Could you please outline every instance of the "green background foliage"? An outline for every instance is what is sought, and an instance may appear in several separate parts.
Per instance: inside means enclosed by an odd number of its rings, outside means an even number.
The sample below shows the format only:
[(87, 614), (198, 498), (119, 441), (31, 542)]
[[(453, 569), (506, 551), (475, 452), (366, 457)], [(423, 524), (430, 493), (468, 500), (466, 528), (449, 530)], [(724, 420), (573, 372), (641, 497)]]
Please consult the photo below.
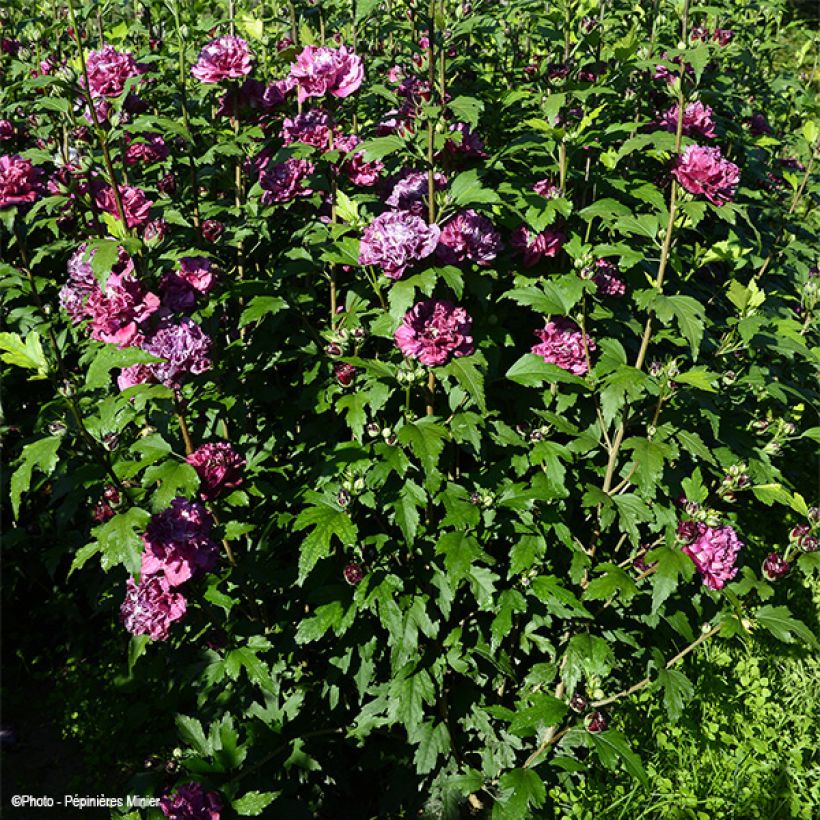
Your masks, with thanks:
[[(66, 261), (90, 232), (88, 202), (79, 195), (75, 227), (59, 221), (68, 198), (52, 193), (29, 208), (0, 210), (3, 391), (3, 709), (21, 736), (18, 750), (4, 753), (4, 792), (156, 795), (192, 778), (219, 792), (226, 816), (491, 818), (812, 817), (817, 809), (817, 556), (789, 545), (789, 533), (817, 503), (817, 282), (818, 192), (817, 33), (797, 8), (780, 0), (742, 4), (562, 2), (236, 2), (234, 25), (256, 54), (255, 78), (284, 78), (297, 47), (276, 48), (284, 36), (315, 45), (337, 33), (363, 55), (367, 80), (354, 97), (332, 101), (334, 116), (390, 174), (431, 165), (449, 178), (431, 206), (439, 223), (468, 207), (491, 217), (507, 246), (487, 269), (426, 260), (393, 284), (357, 262), (361, 232), (383, 208), (378, 191), (353, 187), (332, 171), (340, 156), (282, 144), (276, 130), (214, 116), (217, 93), (188, 74), (201, 46), (228, 29), (228, 4), (147, 0), (131, 5), (77, 3), (77, 22), (89, 49), (110, 42), (149, 66), (148, 109), (76, 144), (93, 171), (105, 174), (104, 146), (122, 183), (124, 135), (161, 132), (173, 151), (164, 162), (128, 171), (170, 227), (165, 241), (152, 245), (110, 218), (94, 240), (94, 274), (104, 282), (122, 244), (152, 284), (182, 257), (208, 253), (220, 269), (220, 286), (194, 315), (214, 340), (214, 369), (186, 383), (179, 401), (162, 385), (116, 390), (117, 370), (151, 357), (93, 341), (58, 308)], [(200, 479), (186, 462), (180, 414), (196, 443), (228, 438), (248, 459), (245, 484), (217, 502), (218, 532), (237, 558), (189, 586), (187, 614), (166, 643), (128, 636), (117, 619), (127, 576), (139, 571), (144, 526), (176, 496), (196, 498)], [(27, 120), (31, 139), (18, 153), (49, 169), (83, 120), (76, 102), (79, 63), (62, 4), (38, 11), (14, 0), (0, 12), (4, 33), (27, 44), (18, 56), (3, 55), (0, 118)], [(719, 208), (668, 184), (674, 154), (695, 140), (655, 128), (657, 113), (696, 98), (713, 107), (718, 146), (743, 172), (735, 200)], [(430, 294), (464, 305), (472, 317), (476, 353), (430, 369), (403, 358), (391, 338), (406, 310)], [(676, 539), (681, 493), (744, 540), (738, 576), (720, 592), (706, 589)], [(421, 63), (433, 11), (434, 95), (418, 109), (413, 133), (378, 135), (376, 125), (401, 100), (385, 75), (394, 64)], [(317, 163), (310, 197), (282, 205), (267, 205), (244, 164), (265, 146), (280, 160), (302, 154)], [(577, 377), (531, 353), (536, 328), (568, 315), (596, 341), (589, 374)], [(568, 239), (559, 256), (525, 269), (507, 241), (521, 223), (535, 232), (559, 225)], [(584, 273), (598, 257), (615, 262), (628, 287), (623, 300), (602, 298)], [(444, 152), (452, 121), (465, 122), (484, 139), (488, 157), (463, 159)], [(608, 729), (594, 734), (567, 703), (575, 692), (606, 712)], [(113, 519), (95, 523), (91, 510), (112, 481), (123, 489)], [(789, 553), (791, 574), (770, 584), (759, 568), (769, 552)], [(680, 37), (695, 25), (733, 29), (729, 46)], [(66, 61), (65, 70), (37, 77), (30, 70), (51, 53)], [(209, 244), (196, 227), (207, 218), (225, 223), (222, 238)], [(559, 196), (542, 198), (531, 187), (545, 176), (559, 181)], [(350, 388), (333, 377), (338, 360), (358, 368)], [(343, 572), (353, 562), (365, 571), (361, 584), (346, 585)], [(772, 132), (753, 134), (747, 121), (764, 112)], [(660, 63), (678, 76), (669, 83), (653, 78)], [(158, 182), (173, 172), (177, 190), (163, 193)], [(560, 62), (572, 68), (566, 80), (549, 73)]]

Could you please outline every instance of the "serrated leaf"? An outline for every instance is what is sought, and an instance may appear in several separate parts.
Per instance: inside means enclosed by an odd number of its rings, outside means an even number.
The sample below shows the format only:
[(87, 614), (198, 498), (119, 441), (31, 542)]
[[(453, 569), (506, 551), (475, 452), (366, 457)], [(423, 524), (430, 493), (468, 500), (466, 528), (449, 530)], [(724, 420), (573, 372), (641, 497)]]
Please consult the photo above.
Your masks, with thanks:
[(0, 333), (0, 359), (8, 364), (30, 370), (34, 370), (37, 375), (31, 378), (45, 378), (48, 372), (48, 364), (45, 358), (40, 336), (36, 331), (30, 331), (24, 339), (17, 333), (4, 332)]
[(543, 357), (530, 353), (526, 353), (516, 363), (511, 366), (505, 375), (507, 379), (525, 386), (540, 386), (544, 384), (559, 383), (567, 383), (587, 387), (586, 382), (581, 378), (572, 374), (553, 364), (545, 362)]
[(645, 786), (648, 785), (648, 778), (641, 761), (637, 754), (631, 749), (622, 733), (613, 729), (603, 732), (590, 734), (594, 749), (605, 768), (614, 769), (619, 759), (621, 761), (626, 771)]
[(398, 430), (397, 437), (402, 444), (409, 446), (421, 464), (427, 479), (427, 485), (438, 473), (437, 465), (439, 457), (444, 448), (447, 431), (443, 426), (427, 419), (422, 419), (416, 422), (407, 423)]
[(663, 688), (664, 694), (664, 705), (670, 720), (675, 723), (683, 713), (685, 707), (694, 695), (694, 687), (689, 679), (682, 672), (672, 669), (661, 668), (658, 675), (658, 680)]
[(694, 564), (688, 556), (680, 550), (667, 547), (660, 547), (649, 552), (646, 557), (647, 562), (657, 562), (656, 571), (651, 575), (653, 588), (652, 605), (652, 613), (656, 612), (663, 603), (677, 587), (680, 579), (686, 580), (692, 577), (695, 570)]
[(783, 642), (790, 643), (795, 642), (795, 636), (812, 647), (817, 648), (818, 642), (813, 632), (801, 621), (795, 618), (787, 607), (767, 605), (757, 610), (754, 617), (757, 623), (771, 633), (774, 637)]
[(480, 203), (496, 203), (500, 201), (495, 191), (482, 187), (477, 169), (470, 169), (459, 174), (452, 182), (450, 192), (453, 203), (456, 207), (461, 208)]
[(530, 704), (524, 708), (518, 708), (509, 727), (511, 733), (521, 737), (528, 737), (536, 735), (538, 731), (558, 723), (562, 720), (567, 711), (567, 703), (547, 693), (537, 693), (530, 697)]
[(426, 774), (434, 770), (439, 756), (446, 754), (450, 748), (450, 735), (445, 722), (436, 722), (431, 720), (422, 722), (417, 739), (418, 745), (414, 757), (417, 774)]
[(319, 560), (330, 555), (332, 539), (334, 535), (346, 546), (353, 545), (357, 536), (357, 529), (347, 513), (340, 508), (326, 503), (321, 503), (307, 508), (300, 513), (293, 527), (298, 531), (312, 527), (311, 531), (303, 541), (301, 546), (299, 564), (299, 573), (297, 582), (300, 586)]
[(540, 775), (531, 769), (519, 768), (507, 772), (499, 779), (499, 792), (496, 801), (493, 806), (492, 815), (493, 820), (527, 820), (534, 816), (533, 809), (543, 806), (546, 800), (546, 787)]
[(151, 466), (145, 470), (143, 482), (147, 487), (157, 482), (160, 486), (155, 489), (152, 498), (152, 508), (158, 512), (168, 507), (173, 499), (179, 496), (188, 497), (193, 497), (200, 485), (200, 480), (196, 471), (191, 465), (183, 461), (169, 460), (159, 465)]
[(286, 301), (280, 297), (270, 296), (255, 296), (250, 301), (245, 309), (241, 313), (238, 326), (241, 328), (268, 315), (274, 315), (287, 306)]
[(25, 445), (22, 451), (19, 465), (10, 478), (10, 496), (14, 518), (18, 518), (21, 498), (23, 493), (29, 490), (33, 471), (36, 467), (48, 477), (54, 470), (58, 461), (57, 453), (62, 440), (60, 437), (47, 437)]
[(274, 792), (266, 792), (252, 791), (233, 801), (231, 805), (234, 811), (240, 816), (259, 816), (281, 793), (280, 791)]
[(202, 725), (198, 719), (186, 715), (178, 714), (175, 719), (178, 732), (183, 742), (190, 746), (199, 754), (206, 757), (211, 754), (212, 748), (209, 741), (206, 737)]
[(442, 370), (448, 374), (454, 376), (457, 381), (484, 414), (487, 414), (483, 373), (470, 358), (461, 358), (455, 358)]
[(132, 574), (139, 573), (143, 543), (140, 535), (144, 530), (151, 516), (147, 511), (133, 506), (126, 511), (117, 514), (108, 521), (92, 530), (100, 548), (102, 569), (106, 572), (115, 566), (122, 564)]

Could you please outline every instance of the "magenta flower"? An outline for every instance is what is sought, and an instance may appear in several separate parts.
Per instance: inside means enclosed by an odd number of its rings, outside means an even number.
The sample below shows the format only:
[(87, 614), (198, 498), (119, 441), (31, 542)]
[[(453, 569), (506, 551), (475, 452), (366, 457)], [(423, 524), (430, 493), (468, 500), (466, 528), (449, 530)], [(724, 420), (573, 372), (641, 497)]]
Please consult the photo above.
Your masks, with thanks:
[(442, 228), (436, 254), (447, 264), (457, 264), (470, 260), (480, 266), (486, 267), (495, 259), (502, 245), (500, 236), (489, 219), (471, 209), (460, 212)]
[(173, 795), (166, 793), (160, 800), (160, 809), (169, 820), (220, 820), (222, 805), (216, 792), (206, 791), (200, 783), (191, 782), (177, 787)]
[[(149, 200), (143, 190), (136, 187), (119, 185), (119, 191), (124, 211), (126, 224), (129, 228), (139, 226), (148, 221), (150, 211), (153, 201)], [(120, 215), (113, 190), (110, 186), (104, 186), (96, 192), (95, 201), (98, 208), (120, 219)]]
[(159, 307), (160, 301), (156, 295), (146, 291), (141, 283), (131, 275), (112, 273), (107, 280), (105, 290), (98, 288), (90, 293), (85, 306), (90, 319), (90, 335), (94, 339), (116, 345), (121, 348), (140, 345), (144, 338), (141, 326)]
[(259, 180), (263, 193), (261, 199), (264, 204), (272, 204), (288, 202), (298, 197), (310, 196), (312, 189), (303, 185), (305, 178), (314, 172), (315, 168), (313, 164), (306, 160), (291, 157), (283, 162), (265, 168)]
[(191, 72), (194, 77), (204, 83), (212, 84), (231, 79), (237, 79), (243, 77), (251, 72), (253, 55), (247, 42), (240, 37), (232, 36), (224, 36), (213, 40), (202, 49), (197, 62), (192, 68)]
[(31, 161), (16, 155), (0, 156), (0, 209), (12, 206), (33, 203), (41, 193), (44, 180), (42, 170), (32, 165)]
[(523, 256), (522, 260), (525, 267), (533, 267), (543, 258), (556, 256), (567, 239), (559, 228), (550, 227), (532, 237), (527, 225), (521, 225), (512, 234), (510, 238), (510, 245)]
[(384, 168), (383, 163), (379, 160), (366, 161), (364, 152), (358, 152), (350, 154), (361, 141), (358, 136), (351, 134), (337, 136), (334, 140), (333, 148), (345, 154), (349, 154), (344, 161), (342, 167), (350, 182), (354, 185), (361, 187), (371, 187), (377, 183)]
[(156, 379), (170, 388), (178, 388), (188, 374), (200, 374), (210, 369), (212, 365), (210, 358), (211, 340), (192, 319), (185, 317), (177, 323), (169, 322), (163, 325), (149, 338), (142, 345), (142, 349), (166, 361), (150, 364)]
[(209, 293), (215, 283), (215, 277), (210, 259), (202, 256), (194, 257), (182, 257), (179, 261), (179, 276), (189, 283), (197, 292), (203, 295)]
[(116, 97), (122, 94), (127, 80), (132, 77), (140, 75), (145, 69), (136, 63), (130, 53), (119, 52), (113, 46), (104, 46), (101, 50), (89, 52), (86, 62), (89, 81), (89, 90), (92, 98), (111, 97)]
[(169, 629), (172, 623), (180, 619), (185, 615), (187, 607), (185, 597), (180, 593), (172, 590), (164, 576), (147, 576), (143, 575), (138, 586), (133, 578), (129, 578), (126, 585), (126, 595), (120, 610), (120, 618), (127, 631), (134, 635), (147, 635), (153, 640), (166, 640), (169, 636)]
[[(697, 101), (685, 106), (682, 124), (682, 133), (690, 137), (710, 139), (716, 137), (715, 126), (712, 116), (713, 110), (699, 101)], [(662, 129), (673, 133), (677, 131), (679, 109), (676, 103), (660, 117), (658, 123)]]
[(185, 459), (195, 469), (200, 479), (200, 497), (204, 500), (210, 500), (219, 496), (227, 489), (234, 489), (244, 484), (243, 471), (247, 461), (235, 451), (230, 443), (226, 442), (205, 443)]
[(363, 265), (374, 265), (381, 268), (383, 273), (391, 279), (400, 279), (408, 266), (432, 254), (439, 240), (440, 230), (436, 224), (428, 225), (420, 217), (406, 211), (394, 211), (381, 214), (365, 229), (360, 243), (359, 262)]
[(719, 207), (732, 200), (739, 182), (740, 172), (738, 166), (722, 157), (720, 149), (693, 145), (689, 145), (677, 160), (672, 172), (673, 176), (686, 191), (693, 194), (703, 194), (714, 205)]
[(170, 508), (152, 516), (143, 536), (144, 548), (141, 570), (143, 576), (162, 574), (171, 587), (176, 587), (196, 576), (209, 571), (215, 567), (219, 556), (219, 547), (210, 537), (212, 522), (211, 516), (201, 504), (178, 497), (171, 502)]
[(597, 293), (600, 295), (614, 297), (621, 297), (625, 295), (626, 289), (626, 283), (620, 278), (618, 268), (614, 264), (603, 258), (599, 258), (595, 264), (595, 268), (592, 278), (597, 287)]
[[(428, 187), (428, 172), (420, 171), (406, 170), (395, 183), (386, 203), (390, 208), (405, 211), (420, 215), (424, 213), (426, 208), (425, 202), (429, 192)], [(442, 174), (434, 173), (434, 189), (443, 190), (447, 184), (447, 178)]]
[(289, 77), (294, 81), (297, 91), (297, 96), (300, 103), (311, 97), (319, 97), (330, 94), (338, 98), (348, 97), (360, 87), (364, 77), (362, 61), (357, 55), (343, 46), (338, 49), (322, 47), (306, 46), (291, 65)]
[(735, 563), (743, 544), (731, 526), (710, 527), (700, 521), (697, 525), (697, 535), (691, 543), (682, 547), (683, 552), (691, 558), (703, 579), (703, 584), (714, 590), (719, 590), (738, 573)]
[(136, 364), (122, 369), (117, 379), (117, 384), (121, 392), (136, 385), (157, 383), (150, 365), (144, 364)]
[(471, 355), (474, 351), (474, 343), (472, 335), (472, 319), (463, 307), (458, 307), (445, 300), (429, 299), (417, 303), (404, 317), (401, 324), (394, 334), (395, 343), (405, 357), (418, 359), (422, 364), (433, 366), (446, 364), (451, 358)]
[(289, 145), (295, 142), (300, 142), (324, 150), (329, 148), (332, 129), (332, 122), (328, 113), (321, 109), (316, 108), (297, 115), (293, 118), (285, 118), (282, 129), (282, 139), (284, 145)]
[[(92, 271), (91, 260), (96, 252), (96, 248), (91, 250), (86, 257), (86, 245), (84, 242), (70, 258), (67, 265), (68, 280), (59, 293), (59, 300), (62, 307), (69, 315), (75, 325), (91, 315), (86, 302), (92, 294), (100, 291), (99, 285)], [(133, 263), (123, 248), (119, 248), (119, 260), (112, 269), (114, 273), (125, 275), (131, 275), (134, 271)]]
[(142, 141), (136, 141), (130, 142), (125, 151), (124, 156), (125, 163), (130, 166), (139, 163), (149, 164), (162, 161), (168, 157), (170, 152), (163, 138), (157, 134), (149, 134), (144, 137)]
[(587, 351), (594, 351), (596, 347), (594, 340), (586, 336), (586, 348), (584, 342), (584, 334), (578, 326), (570, 319), (563, 317), (559, 317), (548, 322), (543, 329), (536, 330), (535, 335), (542, 341), (531, 348), (532, 353), (542, 356), (545, 362), (553, 364), (577, 376), (583, 376), (588, 370)]

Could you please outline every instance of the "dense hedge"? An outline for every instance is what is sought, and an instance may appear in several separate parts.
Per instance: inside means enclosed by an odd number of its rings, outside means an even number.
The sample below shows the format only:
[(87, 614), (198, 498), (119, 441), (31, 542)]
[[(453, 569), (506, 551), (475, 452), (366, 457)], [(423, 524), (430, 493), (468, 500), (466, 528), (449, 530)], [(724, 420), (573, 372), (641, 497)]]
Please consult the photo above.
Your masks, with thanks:
[[(817, 462), (818, 138), (812, 41), (781, 0), (754, 4), (511, 2), (143, 2), (117, 7), (69, 1), (46, 14), (14, 1), (1, 11), (0, 192), (4, 386), (4, 592), (8, 612), (33, 618), (60, 656), (81, 660), (108, 733), (79, 725), (75, 733), (118, 770), (86, 790), (161, 797), (161, 806), (116, 816), (549, 817), (604, 770), (625, 770), (641, 792), (650, 785), (639, 728), (618, 710), (633, 694), (655, 694), (669, 727), (710, 692), (686, 673), (703, 643), (745, 641), (752, 633), (817, 650), (815, 602), (807, 592), (818, 566)], [(58, 662), (13, 623), (13, 653), (43, 652), (38, 669)]]

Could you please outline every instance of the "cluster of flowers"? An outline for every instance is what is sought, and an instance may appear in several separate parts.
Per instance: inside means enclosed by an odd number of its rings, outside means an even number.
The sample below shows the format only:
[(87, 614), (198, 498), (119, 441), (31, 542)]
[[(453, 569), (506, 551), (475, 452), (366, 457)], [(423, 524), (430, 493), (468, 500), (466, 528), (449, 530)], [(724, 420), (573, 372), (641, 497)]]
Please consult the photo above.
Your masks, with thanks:
[[(121, 620), (127, 630), (135, 635), (147, 634), (152, 640), (167, 640), (171, 623), (183, 618), (187, 609), (187, 602), (179, 588), (185, 583), (214, 569), (219, 558), (219, 547), (211, 537), (212, 517), (201, 503), (176, 497), (167, 510), (153, 516), (142, 537), (144, 545), (139, 584), (132, 577), (127, 580), (126, 595), (121, 607)], [(200, 496), (203, 501), (212, 500), (228, 490), (241, 486), (246, 462), (227, 442), (205, 444), (188, 456), (187, 460), (196, 470), (201, 482)]]
[(222, 804), (217, 793), (213, 791), (207, 791), (199, 782), (190, 782), (178, 786), (173, 793), (166, 792), (160, 799), (159, 806), (163, 814), (170, 820), (220, 820), (222, 808)]
[(198, 296), (208, 294), (215, 281), (210, 260), (204, 257), (185, 257), (179, 261), (179, 270), (165, 273), (159, 283), (160, 296), (147, 290), (135, 274), (133, 262), (123, 249), (119, 248), (119, 258), (102, 288), (93, 273), (91, 260), (98, 249), (81, 245), (68, 262), (68, 278), (60, 293), (60, 303), (75, 324), (88, 320), (89, 333), (94, 339), (123, 347), (138, 347), (163, 360), (155, 363), (134, 365), (122, 370), (117, 382), (122, 390), (137, 384), (158, 382), (177, 389), (188, 374), (199, 374), (211, 368), (210, 351), (212, 342), (199, 325), (189, 317), (177, 315), (194, 310)]

